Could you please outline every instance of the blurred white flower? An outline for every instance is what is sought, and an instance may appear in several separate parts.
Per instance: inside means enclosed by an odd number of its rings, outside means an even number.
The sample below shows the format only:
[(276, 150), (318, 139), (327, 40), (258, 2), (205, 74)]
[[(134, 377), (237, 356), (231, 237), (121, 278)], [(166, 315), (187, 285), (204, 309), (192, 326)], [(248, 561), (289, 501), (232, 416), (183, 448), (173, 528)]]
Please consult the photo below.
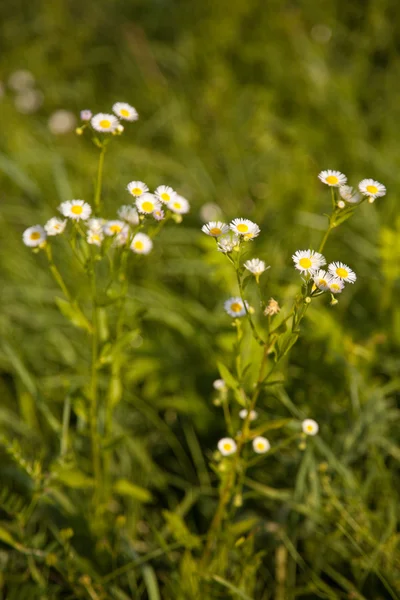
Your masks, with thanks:
[(27, 246), (32, 247), (36, 247), (41, 245), (46, 239), (46, 233), (43, 227), (39, 225), (34, 226), (30, 227), (23, 232), (23, 243)]
[(160, 208), (154, 211), (153, 214), (154, 219), (158, 221), (162, 221), (165, 217), (165, 215), (164, 210)]
[(64, 216), (70, 218), (74, 220), (85, 220), (89, 218), (91, 214), (92, 210), (89, 204), (82, 200), (77, 200), (75, 199), (70, 201), (66, 201), (61, 204), (58, 209)]
[(129, 205), (122, 205), (118, 210), (118, 216), (125, 221), (133, 225), (138, 225), (139, 223), (139, 217), (137, 209), (133, 206)]
[(243, 302), (240, 297), (231, 297), (224, 303), (224, 307), (226, 312), (231, 316), (235, 318), (241, 317), (246, 314), (246, 310)]
[(90, 120), (92, 117), (92, 111), (88, 109), (85, 109), (80, 111), (80, 117), (82, 121), (90, 121)]
[(150, 237), (143, 233), (137, 233), (133, 239), (130, 247), (133, 252), (140, 254), (145, 254), (145, 255), (149, 254), (153, 247), (153, 243)]
[(319, 289), (323, 291), (328, 291), (329, 289), (329, 283), (332, 278), (331, 274), (324, 270), (318, 270), (313, 276), (313, 280), (315, 284), (318, 288)]
[(173, 212), (179, 214), (187, 214), (190, 210), (190, 205), (187, 199), (182, 196), (178, 194), (176, 194), (174, 198), (169, 201), (167, 205), (167, 208)]
[(202, 232), (203, 232), (210, 236), (215, 237), (229, 233), (229, 226), (221, 221), (211, 221), (202, 226)]
[(102, 132), (107, 132), (111, 133), (115, 131), (119, 123), (118, 119), (115, 115), (102, 113), (98, 113), (92, 117), (91, 122), (92, 127), (97, 131)]
[(346, 185), (341, 185), (339, 188), (339, 193), (340, 195), (346, 202), (351, 203), (357, 203), (361, 201), (361, 196), (357, 191), (353, 189), (353, 187)]
[(159, 200), (152, 194), (147, 192), (136, 198), (136, 207), (139, 212), (145, 214), (150, 214), (157, 210), (159, 210), (161, 207)]
[(269, 451), (271, 446), (270, 447), (270, 443), (265, 437), (259, 436), (257, 436), (257, 437), (253, 439), (252, 444), (254, 452), (258, 454), (263, 454)]
[(348, 266), (343, 263), (339, 262), (335, 262), (328, 265), (328, 271), (332, 276), (337, 277), (346, 282), (353, 283), (356, 281), (357, 277), (355, 273)]
[(87, 243), (91, 245), (101, 246), (102, 243), (104, 239), (104, 235), (102, 230), (96, 229), (88, 229), (87, 232)]
[(209, 221), (218, 221), (221, 217), (221, 209), (217, 204), (213, 203), (205, 203), (200, 209), (200, 219), (206, 223)]
[(127, 189), (133, 196), (138, 197), (145, 193), (149, 191), (149, 190), (148, 186), (144, 183), (140, 181), (132, 181), (127, 185)]
[(222, 390), (226, 389), (226, 385), (224, 380), (222, 379), (218, 379), (214, 381), (213, 384), (214, 389), (219, 390), (219, 391)]
[(93, 231), (102, 232), (104, 223), (106, 222), (105, 219), (101, 218), (92, 218), (87, 221), (87, 227)]
[[(246, 419), (248, 414), (248, 410), (247, 409), (243, 409), (239, 411), (239, 417), (244, 420), (245, 419)], [(250, 421), (253, 421), (257, 419), (258, 415), (258, 414), (255, 410), (251, 410), (250, 413)]]
[(62, 220), (56, 217), (54, 217), (47, 221), (47, 222), (44, 227), (45, 230), (48, 236), (53, 236), (61, 234), (64, 230), (66, 226), (67, 221), (66, 220)]
[(223, 456), (227, 456), (231, 455), (235, 453), (237, 448), (236, 442), (231, 438), (222, 438), (218, 443), (218, 449)]
[(120, 118), (127, 121), (131, 122), (137, 120), (139, 116), (135, 108), (126, 103), (118, 102), (113, 105), (112, 109), (115, 114)]
[(35, 79), (33, 74), (29, 71), (24, 69), (14, 71), (9, 77), (8, 80), (8, 84), (10, 88), (17, 92), (23, 91), (31, 87), (35, 84)]
[(249, 260), (244, 263), (244, 267), (253, 274), (255, 275), (259, 275), (263, 273), (267, 268), (265, 262), (257, 258), (256, 258)]
[(326, 263), (326, 261), (323, 255), (319, 253), (309, 249), (310, 250), (300, 250), (296, 251), (292, 258), (295, 264), (295, 268), (304, 273), (309, 273), (313, 271), (318, 269)]
[(318, 178), (324, 183), (330, 186), (334, 187), (338, 187), (345, 184), (347, 182), (347, 178), (345, 175), (338, 171), (328, 169), (323, 171), (319, 173)]
[(317, 434), (319, 430), (319, 426), (317, 422), (315, 420), (311, 419), (305, 419), (302, 423), (302, 428), (303, 432), (307, 435), (313, 436)]
[(52, 113), (48, 120), (48, 126), (51, 132), (56, 135), (61, 134), (65, 134), (75, 129), (76, 121), (75, 115), (71, 112), (66, 110), (61, 109)]
[(231, 235), (229, 234), (223, 236), (218, 239), (218, 243), (217, 247), (218, 251), (219, 251), (226, 254), (232, 252), (237, 245), (240, 243), (239, 236), (235, 235)]
[(43, 100), (43, 96), (42, 92), (32, 89), (27, 89), (17, 94), (14, 100), (15, 107), (20, 113), (25, 114), (31, 114), (35, 112), (39, 109), (42, 104)]
[(122, 231), (126, 226), (126, 225), (123, 221), (115, 220), (108, 220), (103, 226), (103, 230), (105, 235), (108, 236), (113, 236), (122, 232)]
[(155, 196), (162, 202), (166, 204), (167, 204), (177, 196), (176, 192), (169, 186), (161, 185), (156, 188), (155, 192)]
[(249, 240), (254, 238), (258, 236), (260, 232), (260, 229), (258, 225), (247, 219), (237, 218), (232, 221), (230, 225), (230, 229), (235, 233), (242, 236), (245, 240)]
[(338, 277), (332, 277), (328, 282), (329, 291), (333, 294), (337, 294), (341, 293), (345, 286), (344, 282)]
[(365, 179), (360, 182), (358, 187), (360, 191), (364, 196), (368, 196), (369, 203), (373, 203), (376, 198), (384, 196), (386, 193), (386, 187), (382, 184), (372, 179)]

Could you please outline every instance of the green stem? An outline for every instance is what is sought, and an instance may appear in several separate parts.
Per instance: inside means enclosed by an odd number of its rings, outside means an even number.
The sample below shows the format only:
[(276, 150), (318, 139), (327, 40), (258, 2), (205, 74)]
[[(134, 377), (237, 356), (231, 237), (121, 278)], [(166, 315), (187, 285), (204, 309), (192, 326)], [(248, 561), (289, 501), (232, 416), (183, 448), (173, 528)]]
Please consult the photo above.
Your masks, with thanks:
[(102, 179), (103, 175), (104, 161), (106, 146), (102, 145), (100, 153), (98, 166), (97, 177), (95, 192), (94, 204), (96, 216), (100, 213), (101, 202)]
[(90, 387), (90, 425), (92, 453), (93, 469), (96, 485), (95, 497), (96, 497), (100, 486), (101, 471), (99, 445), (98, 432), (98, 376), (97, 367), (99, 343), (99, 333), (97, 307), (95, 268), (94, 261), (92, 255), (92, 260), (90, 276), (91, 282), (92, 304), (92, 321), (93, 325), (92, 346), (91, 366)]
[(318, 252), (322, 252), (330, 234), (333, 228), (334, 228), (330, 222), (329, 226), (326, 232), (325, 233), (318, 250)]
[(250, 326), (252, 330), (253, 336), (257, 343), (264, 347), (265, 343), (258, 333), (255, 326), (250, 313), (248, 309), (247, 304), (244, 298), (242, 283), (238, 268), (236, 268), (236, 273), (239, 290), (240, 295)]

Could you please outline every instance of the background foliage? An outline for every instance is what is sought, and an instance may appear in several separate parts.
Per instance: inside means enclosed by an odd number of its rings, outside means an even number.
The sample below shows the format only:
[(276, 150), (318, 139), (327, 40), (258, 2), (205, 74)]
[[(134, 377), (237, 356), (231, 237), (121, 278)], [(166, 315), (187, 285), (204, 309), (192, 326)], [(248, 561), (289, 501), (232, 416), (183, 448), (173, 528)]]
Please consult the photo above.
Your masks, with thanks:
[[(35, 114), (20, 114), (15, 105), (16, 94), (6, 84), (0, 101), (2, 120), (0, 135), (1, 220), (0, 425), (2, 431), (0, 593), (2, 598), (264, 598), (399, 598), (398, 469), (398, 417), (400, 310), (398, 303), (400, 276), (400, 219), (397, 206), (399, 147), (397, 125), (400, 115), (399, 13), (396, 0), (301, 2), (136, 0), (129, 2), (34, 1), (1, 3), (0, 72), (4, 84), (15, 69), (30, 69), (44, 100)], [(363, 205), (355, 217), (329, 239), (329, 253), (350, 264), (358, 274), (357, 284), (348, 288), (337, 307), (312, 306), (302, 325), (303, 335), (284, 368), (288, 386), (264, 395), (261, 409), (268, 417), (311, 416), (320, 423), (320, 435), (305, 453), (295, 448), (267, 458), (251, 472), (241, 513), (226, 534), (226, 546), (244, 536), (229, 558), (231, 575), (200, 583), (193, 556), (216, 506), (215, 475), (206, 467), (218, 440), (225, 434), (222, 415), (212, 402), (217, 359), (229, 360), (234, 334), (221, 306), (224, 299), (236, 291), (234, 278), (209, 240), (199, 232), (201, 206), (215, 202), (226, 217), (245, 216), (260, 224), (263, 234), (254, 244), (254, 252), (272, 266), (267, 279), (270, 293), (284, 305), (293, 296), (296, 279), (289, 256), (297, 249), (318, 243), (330, 198), (315, 176), (323, 168), (341, 169), (354, 183), (367, 176), (384, 182), (390, 193), (373, 205)], [(78, 434), (85, 407), (80, 394), (88, 357), (84, 334), (66, 322), (53, 301), (57, 292), (41, 257), (33, 255), (20, 243), (24, 228), (51, 218), (61, 200), (77, 197), (91, 202), (97, 158), (90, 145), (73, 134), (53, 135), (47, 121), (56, 109), (106, 111), (117, 99), (133, 103), (141, 119), (107, 156), (104, 197), (111, 216), (126, 199), (123, 189), (132, 178), (146, 181), (152, 188), (166, 182), (190, 199), (193, 210), (182, 226), (168, 228), (150, 260), (130, 273), (132, 328), (139, 312), (144, 314), (140, 335), (130, 347), (131, 364), (124, 372), (123, 399), (117, 409), (112, 447), (113, 473), (122, 483), (107, 507), (108, 525), (104, 530), (91, 519), (87, 474), (88, 446)], [(66, 390), (76, 437), (70, 441), (82, 462), (69, 465), (62, 437)], [(61, 265), (70, 284), (85, 298), (85, 288), (66, 250)], [(227, 570), (228, 555), (220, 554), (214, 572)], [(271, 442), (279, 442), (279, 433), (271, 432)]]

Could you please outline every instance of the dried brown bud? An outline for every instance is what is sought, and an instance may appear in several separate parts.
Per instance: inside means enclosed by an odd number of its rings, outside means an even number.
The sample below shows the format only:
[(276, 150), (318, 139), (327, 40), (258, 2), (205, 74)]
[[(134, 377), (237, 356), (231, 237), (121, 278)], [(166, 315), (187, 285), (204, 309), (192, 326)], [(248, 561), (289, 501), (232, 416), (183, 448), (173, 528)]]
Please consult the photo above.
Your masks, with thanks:
[(272, 298), (271, 297), (267, 306), (264, 311), (264, 315), (267, 316), (271, 316), (276, 314), (280, 312), (280, 308), (278, 302), (274, 299)]

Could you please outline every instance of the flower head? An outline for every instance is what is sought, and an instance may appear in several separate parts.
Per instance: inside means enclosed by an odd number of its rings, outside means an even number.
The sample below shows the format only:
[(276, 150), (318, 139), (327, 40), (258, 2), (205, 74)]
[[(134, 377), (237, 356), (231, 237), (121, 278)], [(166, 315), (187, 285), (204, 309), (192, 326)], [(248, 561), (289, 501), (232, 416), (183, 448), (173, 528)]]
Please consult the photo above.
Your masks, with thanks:
[(80, 111), (80, 117), (82, 121), (89, 121), (92, 117), (92, 113), (90, 110), (86, 109)]
[(313, 276), (313, 280), (318, 289), (325, 291), (329, 291), (329, 283), (332, 278), (331, 274), (324, 270), (318, 270), (318, 272), (314, 273)]
[(345, 175), (338, 171), (328, 169), (321, 172), (318, 177), (322, 182), (330, 186), (334, 187), (338, 187), (347, 183), (347, 178)]
[(152, 194), (147, 192), (136, 198), (136, 206), (138, 211), (143, 214), (150, 214), (157, 210), (161, 208), (161, 205), (158, 199)]
[(104, 234), (107, 236), (113, 236), (119, 234), (123, 231), (123, 229), (127, 227), (125, 223), (123, 221), (117, 220), (109, 220), (111, 221), (106, 221), (106, 222), (103, 227)]
[(64, 216), (77, 221), (81, 220), (85, 220), (89, 218), (92, 211), (90, 205), (83, 200), (77, 200), (75, 199), (70, 201), (66, 201), (61, 204), (58, 209)]
[(91, 118), (91, 124), (94, 129), (99, 132), (112, 133), (117, 129), (119, 122), (115, 115), (102, 113), (98, 113)]
[(211, 221), (202, 226), (202, 231), (208, 235), (214, 237), (218, 237), (227, 234), (229, 231), (229, 226), (221, 221)]
[(103, 227), (106, 221), (102, 218), (90, 218), (86, 223), (89, 229), (90, 229), (94, 231), (101, 231), (102, 233)]
[(224, 380), (222, 379), (218, 379), (214, 381), (213, 384), (214, 389), (218, 390), (222, 390), (226, 389), (226, 384)]
[(340, 279), (343, 281), (350, 283), (354, 283), (357, 278), (356, 274), (348, 266), (343, 263), (339, 262), (335, 262), (328, 265), (328, 270), (331, 275)]
[[(243, 409), (239, 411), (239, 417), (244, 420), (245, 419), (246, 419), (248, 415), (248, 411), (247, 409)], [(252, 421), (256, 420), (258, 416), (258, 414), (255, 410), (251, 410), (249, 420)]]
[(44, 228), (48, 236), (53, 236), (61, 234), (64, 230), (67, 222), (68, 221), (59, 219), (57, 217), (53, 217), (45, 224)]
[(139, 217), (137, 209), (133, 206), (131, 205), (122, 205), (118, 210), (118, 216), (125, 221), (131, 224), (132, 225), (138, 225), (139, 223)]
[(161, 221), (165, 218), (165, 214), (163, 209), (159, 208), (161, 209), (158, 209), (153, 212), (153, 216), (156, 221)]
[(280, 311), (279, 303), (273, 298), (271, 297), (264, 311), (264, 315), (267, 316), (272, 316), (279, 313)]
[(311, 273), (318, 269), (326, 263), (326, 261), (323, 255), (319, 253), (309, 249), (310, 250), (300, 250), (296, 251), (292, 258), (295, 264), (295, 268), (304, 273)]
[(144, 183), (140, 181), (133, 181), (128, 184), (126, 189), (130, 192), (133, 196), (138, 197), (149, 191), (149, 190), (148, 186)]
[(174, 198), (170, 200), (167, 204), (167, 208), (173, 212), (179, 214), (185, 214), (189, 212), (190, 208), (190, 206), (188, 200), (182, 196), (176, 194)]
[(244, 267), (249, 271), (255, 275), (259, 275), (269, 268), (268, 266), (267, 268), (265, 262), (257, 258), (253, 259), (249, 260), (244, 263)]
[(307, 435), (314, 436), (318, 433), (319, 429), (319, 425), (318, 424), (315, 420), (311, 419), (305, 419), (302, 423), (302, 428), (303, 432)]
[(226, 254), (232, 252), (234, 248), (238, 246), (240, 242), (239, 236), (235, 235), (228, 234), (223, 236), (218, 239), (217, 249), (221, 252)]
[(333, 294), (337, 294), (341, 293), (345, 286), (344, 282), (338, 277), (332, 277), (328, 282), (329, 291)]
[(231, 316), (235, 318), (244, 316), (246, 314), (246, 310), (242, 300), (238, 297), (230, 297), (224, 304), (225, 311)]
[(155, 192), (154, 192), (157, 198), (163, 203), (167, 204), (177, 196), (176, 192), (169, 186), (161, 185), (156, 188)]
[(347, 185), (343, 185), (339, 187), (339, 193), (340, 195), (346, 202), (355, 204), (360, 202), (361, 201), (361, 197), (359, 193), (352, 187)]
[(143, 233), (137, 233), (134, 237), (131, 243), (130, 247), (132, 251), (138, 254), (145, 254), (145, 255), (149, 254), (152, 249), (153, 245), (151, 238), (147, 235)]
[(237, 218), (232, 221), (230, 225), (230, 229), (235, 233), (242, 236), (246, 240), (253, 239), (259, 235), (260, 229), (258, 225), (247, 219)]
[(115, 114), (120, 118), (124, 120), (132, 122), (138, 120), (139, 116), (135, 108), (126, 103), (118, 102), (113, 105), (112, 109)]
[(235, 453), (237, 448), (236, 442), (231, 438), (222, 438), (218, 443), (218, 449), (223, 456), (227, 456), (231, 455)]
[(358, 187), (360, 191), (363, 195), (368, 197), (370, 203), (373, 203), (376, 198), (384, 196), (386, 193), (386, 187), (382, 184), (372, 179), (365, 179), (360, 182)]
[(33, 247), (37, 247), (41, 245), (46, 239), (46, 232), (44, 228), (40, 225), (36, 225), (30, 227), (23, 232), (23, 242), (26, 246)]
[(104, 235), (102, 230), (100, 229), (88, 229), (87, 232), (86, 236), (87, 235), (86, 239), (88, 244), (92, 245), (101, 246), (102, 243), (104, 239)]
[(254, 452), (258, 454), (263, 454), (269, 451), (271, 446), (270, 447), (270, 442), (264, 437), (260, 436), (256, 436), (258, 437), (254, 438), (252, 444)]

